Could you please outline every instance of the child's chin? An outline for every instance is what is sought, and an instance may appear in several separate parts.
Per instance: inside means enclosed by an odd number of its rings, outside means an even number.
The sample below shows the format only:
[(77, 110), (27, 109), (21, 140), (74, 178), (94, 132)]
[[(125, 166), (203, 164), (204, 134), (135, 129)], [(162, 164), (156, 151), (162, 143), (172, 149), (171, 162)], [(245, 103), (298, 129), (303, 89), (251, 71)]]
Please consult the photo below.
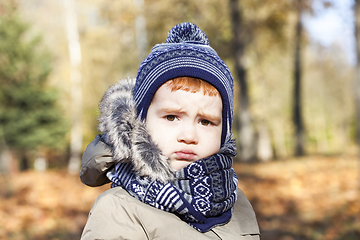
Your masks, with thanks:
[(192, 163), (191, 161), (181, 160), (174, 160), (170, 162), (170, 166), (171, 166), (173, 170), (178, 171), (184, 168)]

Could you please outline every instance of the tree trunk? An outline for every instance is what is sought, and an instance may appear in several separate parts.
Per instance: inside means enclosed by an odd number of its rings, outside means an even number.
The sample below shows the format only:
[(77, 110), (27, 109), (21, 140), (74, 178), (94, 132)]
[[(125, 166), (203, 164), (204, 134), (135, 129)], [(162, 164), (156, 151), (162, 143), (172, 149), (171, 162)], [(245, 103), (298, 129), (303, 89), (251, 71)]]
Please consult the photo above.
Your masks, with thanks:
[(34, 169), (39, 172), (45, 172), (47, 168), (48, 164), (48, 161), (47, 161), (45, 153), (41, 151), (38, 151), (37, 155), (34, 162)]
[[(355, 92), (356, 122), (357, 133), (356, 137), (357, 139), (357, 143), (360, 152), (360, 150), (360, 0), (355, 0), (355, 28), (356, 44), (357, 62), (356, 66), (355, 85), (354, 90), (355, 88)], [(359, 151), (359, 184), (358, 188), (360, 189), (360, 153)]]
[(301, 38), (303, 29), (301, 19), (301, 15), (302, 9), (301, 4), (301, 0), (298, 0), (297, 12), (298, 14), (297, 22), (296, 26), (295, 43), (294, 69), (294, 75), (293, 110), (293, 122), (295, 130), (295, 156), (302, 156), (305, 154), (304, 145), (304, 128), (302, 112), (301, 85), (301, 75), (302, 71), (301, 67)]
[(19, 169), (13, 169), (12, 163), (14, 162), (12, 154), (7, 146), (6, 147), (5, 141), (1, 142), (1, 134), (0, 136), (0, 196), (7, 197), (11, 195), (12, 193), (12, 184), (10, 179), (11, 174), (12, 174), (18, 170)]
[(19, 156), (20, 154), (20, 171), (24, 171), (29, 170), (30, 166), (29, 163), (29, 159), (26, 151), (25, 150), (21, 150)]
[(71, 81), (71, 92), (72, 114), (71, 140), (70, 147), (70, 158), (68, 168), (69, 173), (74, 174), (78, 173), (80, 166), (82, 150), (82, 99), (81, 78), (82, 78), (80, 69), (81, 63), (81, 53), (78, 30), (74, 0), (63, 0), (64, 4), (65, 11), (66, 29), (68, 40), (68, 45), (70, 57), (71, 71), (70, 75)]
[(10, 165), (11, 157), (9, 149), (5, 146), (0, 146), (0, 174), (8, 174), (10, 171)]
[(4, 137), (3, 126), (4, 125), (0, 125), (0, 173), (3, 173), (8, 174), (10, 170), (10, 151), (7, 145)]
[(258, 135), (257, 140), (257, 156), (258, 160), (264, 162), (269, 161), (274, 158), (273, 154), (273, 150), (272, 150), (270, 134), (267, 126), (263, 123), (258, 123), (257, 126), (258, 130), (257, 131)]
[(137, 9), (137, 13), (135, 19), (135, 28), (136, 36), (137, 52), (139, 65), (143, 62), (147, 55), (147, 40), (146, 23), (146, 19), (144, 15), (144, 0), (133, 0), (134, 4)]
[(256, 148), (255, 133), (250, 112), (249, 111), (249, 101), (246, 71), (245, 64), (245, 58), (244, 51), (247, 41), (245, 31), (243, 25), (243, 21), (241, 12), (239, 8), (238, 0), (230, 0), (231, 20), (232, 24), (233, 36), (233, 45), (235, 64), (235, 73), (237, 76), (238, 81), (238, 85), (240, 89), (240, 95), (239, 102), (240, 100), (239, 121), (239, 137), (238, 135), (239, 143), (239, 155), (241, 161), (251, 161), (255, 159), (256, 155)]

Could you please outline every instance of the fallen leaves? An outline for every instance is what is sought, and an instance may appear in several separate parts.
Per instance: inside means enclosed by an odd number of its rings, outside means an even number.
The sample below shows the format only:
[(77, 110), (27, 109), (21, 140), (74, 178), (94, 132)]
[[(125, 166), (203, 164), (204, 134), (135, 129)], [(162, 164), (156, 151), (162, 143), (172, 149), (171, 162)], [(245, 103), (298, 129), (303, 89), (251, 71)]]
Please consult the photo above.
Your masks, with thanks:
[(0, 207), (0, 239), (79, 239), (82, 230), (85, 224), (88, 213), (97, 196), (110, 187), (106, 186), (99, 188), (91, 188), (82, 184), (77, 176), (72, 176), (60, 171), (49, 171), (44, 173), (30, 172), (19, 173), (13, 176), (8, 176), (6, 189), (1, 191), (8, 193), (1, 196)]
[[(239, 186), (248, 197), (256, 212), (262, 235), (261, 240), (283, 240), (312, 239), (316, 240), (349, 239), (360, 239), (360, 208), (359, 193), (357, 189), (359, 181), (358, 161), (355, 157), (343, 156), (324, 157), (320, 156), (312, 156), (303, 158), (254, 164), (233, 164), (239, 178)], [(98, 188), (88, 187), (81, 183), (79, 177), (70, 175), (62, 171), (48, 171), (43, 173), (31, 172), (25, 172), (10, 176), (0, 175), (0, 239), (10, 239), (21, 240), (32, 239), (36, 240), (79, 239), (90, 209), (97, 196), (109, 188), (109, 185)]]
[(360, 206), (358, 186), (359, 182), (358, 160), (354, 157), (336, 156), (330, 157), (312, 156), (303, 158), (250, 165), (240, 164), (234, 165), (239, 177), (239, 185), (248, 197), (254, 208), (262, 231), (262, 239), (340, 239), (350, 232), (360, 233), (359, 228), (349, 228), (349, 224), (354, 224), (360, 225)]

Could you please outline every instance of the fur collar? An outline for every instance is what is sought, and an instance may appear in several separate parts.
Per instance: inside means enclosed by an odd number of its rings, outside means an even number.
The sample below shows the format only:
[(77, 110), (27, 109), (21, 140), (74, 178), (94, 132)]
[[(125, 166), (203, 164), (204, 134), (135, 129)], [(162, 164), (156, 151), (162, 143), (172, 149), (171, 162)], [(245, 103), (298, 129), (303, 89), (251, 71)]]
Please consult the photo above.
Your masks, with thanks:
[(102, 138), (112, 149), (113, 157), (116, 163), (121, 162), (123, 163), (128, 162), (132, 163), (134, 170), (141, 176), (147, 176), (154, 180), (158, 180), (162, 182), (172, 181), (174, 177), (174, 172), (170, 166), (168, 159), (162, 155), (161, 151), (153, 141), (147, 131), (146, 124), (137, 117), (136, 107), (133, 98), (132, 90), (135, 84), (135, 79), (131, 80), (121, 80), (109, 88), (105, 93), (99, 105), (100, 113), (98, 130), (103, 133)]
[[(122, 80), (110, 87), (105, 93), (99, 105), (100, 113), (98, 130), (102, 132), (102, 139), (112, 148), (113, 157), (116, 163), (123, 163), (130, 162), (139, 176), (147, 176), (152, 180), (158, 180), (162, 182), (173, 181), (175, 172), (170, 166), (168, 158), (162, 155), (161, 151), (158, 147), (152, 140), (147, 130), (145, 122), (138, 118), (135, 103), (133, 99), (133, 89), (135, 85), (135, 79)], [(231, 137), (224, 142), (219, 153), (231, 156), (236, 156), (234, 141)]]

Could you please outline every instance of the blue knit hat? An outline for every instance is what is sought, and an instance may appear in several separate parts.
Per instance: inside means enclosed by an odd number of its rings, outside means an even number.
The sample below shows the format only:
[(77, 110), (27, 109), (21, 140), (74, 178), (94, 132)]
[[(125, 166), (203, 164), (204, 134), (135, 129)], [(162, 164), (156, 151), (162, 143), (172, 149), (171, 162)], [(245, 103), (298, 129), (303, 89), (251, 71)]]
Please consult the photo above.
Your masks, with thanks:
[(134, 90), (134, 98), (137, 108), (138, 114), (141, 119), (145, 119), (149, 106), (156, 91), (162, 84), (171, 79), (179, 77), (192, 77), (201, 79), (210, 83), (218, 90), (221, 96), (223, 105), (223, 126), (221, 143), (223, 144), (227, 138), (231, 140), (231, 131), (233, 116), (233, 78), (229, 69), (217, 54), (215, 50), (210, 47), (208, 39), (205, 33), (199, 28), (195, 24), (187, 22), (176, 25), (169, 33), (165, 43), (155, 45), (150, 53), (140, 66), (137, 75)]

